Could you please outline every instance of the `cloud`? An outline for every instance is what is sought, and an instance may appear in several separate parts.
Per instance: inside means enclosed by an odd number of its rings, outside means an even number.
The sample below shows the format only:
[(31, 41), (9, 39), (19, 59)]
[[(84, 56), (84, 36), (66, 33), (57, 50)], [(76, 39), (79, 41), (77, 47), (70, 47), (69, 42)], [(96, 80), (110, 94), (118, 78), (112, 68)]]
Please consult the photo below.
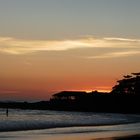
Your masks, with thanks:
[(105, 40), (114, 41), (129, 42), (136, 42), (140, 43), (140, 40), (138, 39), (133, 39), (121, 38), (115, 38), (109, 37), (111, 38), (104, 38)]
[[(78, 39), (60, 40), (26, 40), (9, 37), (0, 37), (0, 52), (3, 53), (20, 55), (24, 54), (37, 52), (42, 51), (64, 51), (72, 49), (85, 48), (140, 48), (140, 40), (136, 39), (115, 38), (101, 38), (87, 37)], [(110, 54), (110, 58), (111, 56), (112, 55), (116, 56), (121, 55), (127, 55), (129, 54)], [(133, 52), (132, 52), (133, 54), (135, 53)], [(96, 57), (97, 59), (96, 55), (94, 58)], [(100, 57), (99, 55), (98, 57)], [(108, 56), (109, 58), (109, 55)]]
[(92, 56), (87, 57), (85, 58), (92, 59), (96, 59), (109, 58), (123, 57), (131, 56), (135, 55), (140, 54), (140, 51), (126, 51), (124, 52), (117, 52), (107, 53), (102, 55)]
[(40, 51), (61, 51), (70, 49), (79, 48), (87, 47), (91, 47), (91, 43), (87, 42), (83, 40), (55, 40), (51, 41), (45, 40), (21, 40), (13, 38), (7, 37), (0, 37), (0, 52), (2, 52), (12, 54), (22, 54), (35, 52)]

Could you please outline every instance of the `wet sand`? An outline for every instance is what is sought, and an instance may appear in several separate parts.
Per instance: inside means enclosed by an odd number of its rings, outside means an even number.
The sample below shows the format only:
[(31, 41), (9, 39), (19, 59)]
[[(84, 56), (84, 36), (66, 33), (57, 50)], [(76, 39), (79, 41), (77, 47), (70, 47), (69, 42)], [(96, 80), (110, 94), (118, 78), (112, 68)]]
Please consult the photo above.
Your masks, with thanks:
[(94, 136), (90, 134), (88, 135), (84, 134), (86, 135), (82, 134), (78, 135), (80, 134), (76, 135), (78, 134), (74, 135), (67, 135), (66, 137), (66, 135), (54, 137), (48, 137), (40, 139), (38, 140), (47, 140), (45, 139), (50, 140), (140, 140), (140, 135), (136, 134), (138, 135), (134, 135), (122, 136), (115, 136), (111, 137), (109, 136), (105, 137), (95, 136), (97, 135)]
[(137, 124), (130, 124), (106, 126), (102, 126), (84, 127), (75, 127), (57, 128), (35, 130), (21, 131), (2, 132), (0, 132), (0, 140), (41, 140), (140, 140), (140, 132), (139, 123)]
[(140, 135), (139, 133), (131, 132), (113, 132), (101, 132), (87, 133), (76, 133), (70, 134), (72, 133), (60, 134), (46, 134), (46, 132), (41, 130), (38, 131), (40, 131), (39, 134), (37, 130), (35, 131), (29, 131), (15, 132), (1, 132), (0, 135), (0, 140), (32, 140), (140, 140)]

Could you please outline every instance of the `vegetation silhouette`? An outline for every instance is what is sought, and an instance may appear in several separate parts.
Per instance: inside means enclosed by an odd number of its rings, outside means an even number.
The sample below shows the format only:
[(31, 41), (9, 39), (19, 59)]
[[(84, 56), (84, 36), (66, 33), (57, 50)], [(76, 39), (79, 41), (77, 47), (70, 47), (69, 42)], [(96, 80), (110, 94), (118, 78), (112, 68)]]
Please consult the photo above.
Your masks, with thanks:
[(112, 92), (110, 93), (117, 94), (128, 94), (126, 95), (130, 94), (135, 95), (139, 95), (140, 93), (140, 73), (132, 73), (132, 75), (128, 75), (124, 76), (124, 79), (118, 81), (117, 80), (118, 84), (114, 86)]
[(133, 73), (130, 75), (125, 75), (121, 80), (117, 81), (117, 84), (113, 87), (111, 93), (94, 91), (88, 93), (81, 91), (64, 91), (54, 94), (50, 100), (51, 101), (44, 101), (32, 103), (24, 102), (12, 102), (8, 103), (2, 102), (0, 103), (0, 107), (9, 108), (33, 109), (43, 109), (47, 110), (48, 109), (53, 110), (57, 110), (78, 111), (89, 111), (100, 112), (129, 113), (140, 113), (140, 108), (139, 110), (140, 103), (139, 98), (140, 100), (140, 73)]

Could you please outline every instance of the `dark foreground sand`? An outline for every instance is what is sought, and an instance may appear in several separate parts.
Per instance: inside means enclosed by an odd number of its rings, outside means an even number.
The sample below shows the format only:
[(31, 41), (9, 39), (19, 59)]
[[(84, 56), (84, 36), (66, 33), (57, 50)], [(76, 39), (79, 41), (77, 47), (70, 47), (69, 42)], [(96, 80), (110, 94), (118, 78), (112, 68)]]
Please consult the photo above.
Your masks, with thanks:
[(134, 135), (132, 136), (117, 137), (113, 137), (115, 138), (111, 137), (113, 138), (104, 138), (92, 139), (93, 140), (140, 140), (140, 135)]
[(140, 140), (140, 135), (134, 135), (132, 136), (127, 136), (118, 138), (114, 138), (114, 140)]

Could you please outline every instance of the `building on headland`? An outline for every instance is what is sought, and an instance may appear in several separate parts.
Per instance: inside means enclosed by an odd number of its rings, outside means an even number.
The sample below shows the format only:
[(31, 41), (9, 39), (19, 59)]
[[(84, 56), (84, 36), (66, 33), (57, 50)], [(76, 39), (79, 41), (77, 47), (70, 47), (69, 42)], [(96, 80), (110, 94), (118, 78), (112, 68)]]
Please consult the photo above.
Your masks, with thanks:
[(93, 91), (88, 93), (84, 91), (62, 91), (58, 93), (57, 93), (52, 96), (51, 100), (76, 100), (85, 99), (89, 97), (96, 96), (104, 95), (107, 93), (103, 92)]
[(52, 96), (52, 99), (55, 100), (75, 100), (86, 95), (87, 93), (83, 91), (63, 91), (58, 93), (57, 93)]

